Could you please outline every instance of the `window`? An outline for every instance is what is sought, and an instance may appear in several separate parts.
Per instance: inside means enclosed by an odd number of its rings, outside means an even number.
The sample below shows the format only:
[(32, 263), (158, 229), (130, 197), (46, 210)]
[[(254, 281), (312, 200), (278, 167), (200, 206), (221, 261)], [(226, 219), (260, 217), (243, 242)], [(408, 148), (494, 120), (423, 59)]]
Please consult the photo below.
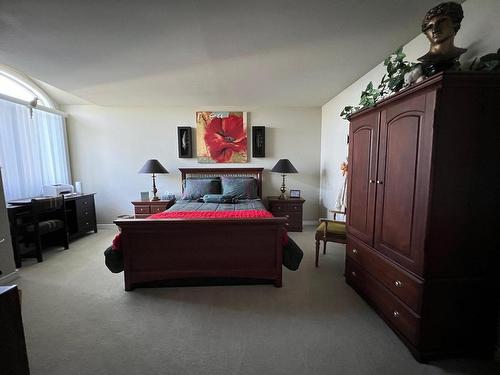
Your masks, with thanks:
[[(24, 198), (41, 195), (44, 185), (59, 183), (71, 183), (64, 116), (56, 111), (49, 108), (53, 106), (51, 99), (38, 88), (28, 82), (17, 79), (11, 75), (0, 71), (0, 164), (6, 200)], [(35, 97), (39, 99), (37, 107), (29, 104)]]

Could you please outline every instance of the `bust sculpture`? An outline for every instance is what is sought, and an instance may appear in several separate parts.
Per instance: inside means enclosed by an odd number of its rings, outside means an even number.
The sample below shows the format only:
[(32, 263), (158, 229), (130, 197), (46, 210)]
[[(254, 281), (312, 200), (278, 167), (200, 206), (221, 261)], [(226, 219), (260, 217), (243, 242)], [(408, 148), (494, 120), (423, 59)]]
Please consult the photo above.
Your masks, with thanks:
[(463, 18), (463, 10), (460, 4), (453, 2), (444, 2), (429, 10), (422, 21), (422, 31), (426, 36), (430, 42), (430, 47), (429, 51), (418, 59), (422, 64), (424, 72), (428, 76), (444, 70), (454, 69), (459, 67), (458, 59), (468, 49), (459, 48), (454, 45), (454, 38), (457, 32), (460, 28), (460, 24)]

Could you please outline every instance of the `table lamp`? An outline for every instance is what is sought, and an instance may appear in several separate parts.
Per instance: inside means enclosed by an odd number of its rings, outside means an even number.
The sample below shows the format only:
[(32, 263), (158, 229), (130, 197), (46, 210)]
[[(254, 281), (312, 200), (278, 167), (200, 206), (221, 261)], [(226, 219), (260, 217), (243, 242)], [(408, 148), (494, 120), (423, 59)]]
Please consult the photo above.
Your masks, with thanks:
[(287, 198), (285, 194), (286, 190), (285, 181), (286, 174), (291, 173), (299, 173), (296, 169), (288, 159), (280, 159), (272, 169), (271, 172), (276, 172), (282, 174), (283, 180), (281, 188), (280, 187), (281, 194), (279, 198), (281, 199), (285, 199)]
[(140, 169), (138, 173), (151, 173), (152, 175), (152, 179), (153, 189), (152, 187), (153, 195), (151, 201), (155, 201), (160, 200), (157, 194), (156, 182), (155, 184), (156, 177), (155, 174), (165, 174), (169, 173), (161, 164), (158, 160), (154, 159), (150, 159), (146, 161), (146, 162), (141, 169)]

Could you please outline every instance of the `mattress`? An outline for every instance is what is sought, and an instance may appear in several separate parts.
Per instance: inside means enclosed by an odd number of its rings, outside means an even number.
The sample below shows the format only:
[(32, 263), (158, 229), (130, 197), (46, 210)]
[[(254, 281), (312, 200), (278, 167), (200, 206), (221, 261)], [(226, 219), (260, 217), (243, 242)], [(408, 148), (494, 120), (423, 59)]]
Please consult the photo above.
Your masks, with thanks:
[(241, 200), (236, 203), (211, 203), (199, 202), (195, 200), (179, 200), (172, 206), (168, 210), (169, 212), (184, 211), (226, 211), (249, 210), (266, 210), (264, 205), (260, 199), (255, 199), (251, 200)]

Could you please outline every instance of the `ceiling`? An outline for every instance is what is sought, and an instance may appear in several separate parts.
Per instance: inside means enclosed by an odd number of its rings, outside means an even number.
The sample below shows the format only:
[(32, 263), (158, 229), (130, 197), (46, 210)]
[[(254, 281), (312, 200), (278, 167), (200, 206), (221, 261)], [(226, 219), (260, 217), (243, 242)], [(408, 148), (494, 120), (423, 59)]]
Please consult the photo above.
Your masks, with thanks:
[(0, 0), (0, 63), (11, 66), (42, 82), (43, 86), (63, 104), (91, 102), (99, 105), (210, 106), (321, 106), (381, 61), (394, 50), (419, 34), (421, 20), (428, 9), (437, 4), (440, 0), (311, 0), (307, 1), (287, 0), (206, 0), (158, 1), (146, 0), (26, 0), (22, 1)]

